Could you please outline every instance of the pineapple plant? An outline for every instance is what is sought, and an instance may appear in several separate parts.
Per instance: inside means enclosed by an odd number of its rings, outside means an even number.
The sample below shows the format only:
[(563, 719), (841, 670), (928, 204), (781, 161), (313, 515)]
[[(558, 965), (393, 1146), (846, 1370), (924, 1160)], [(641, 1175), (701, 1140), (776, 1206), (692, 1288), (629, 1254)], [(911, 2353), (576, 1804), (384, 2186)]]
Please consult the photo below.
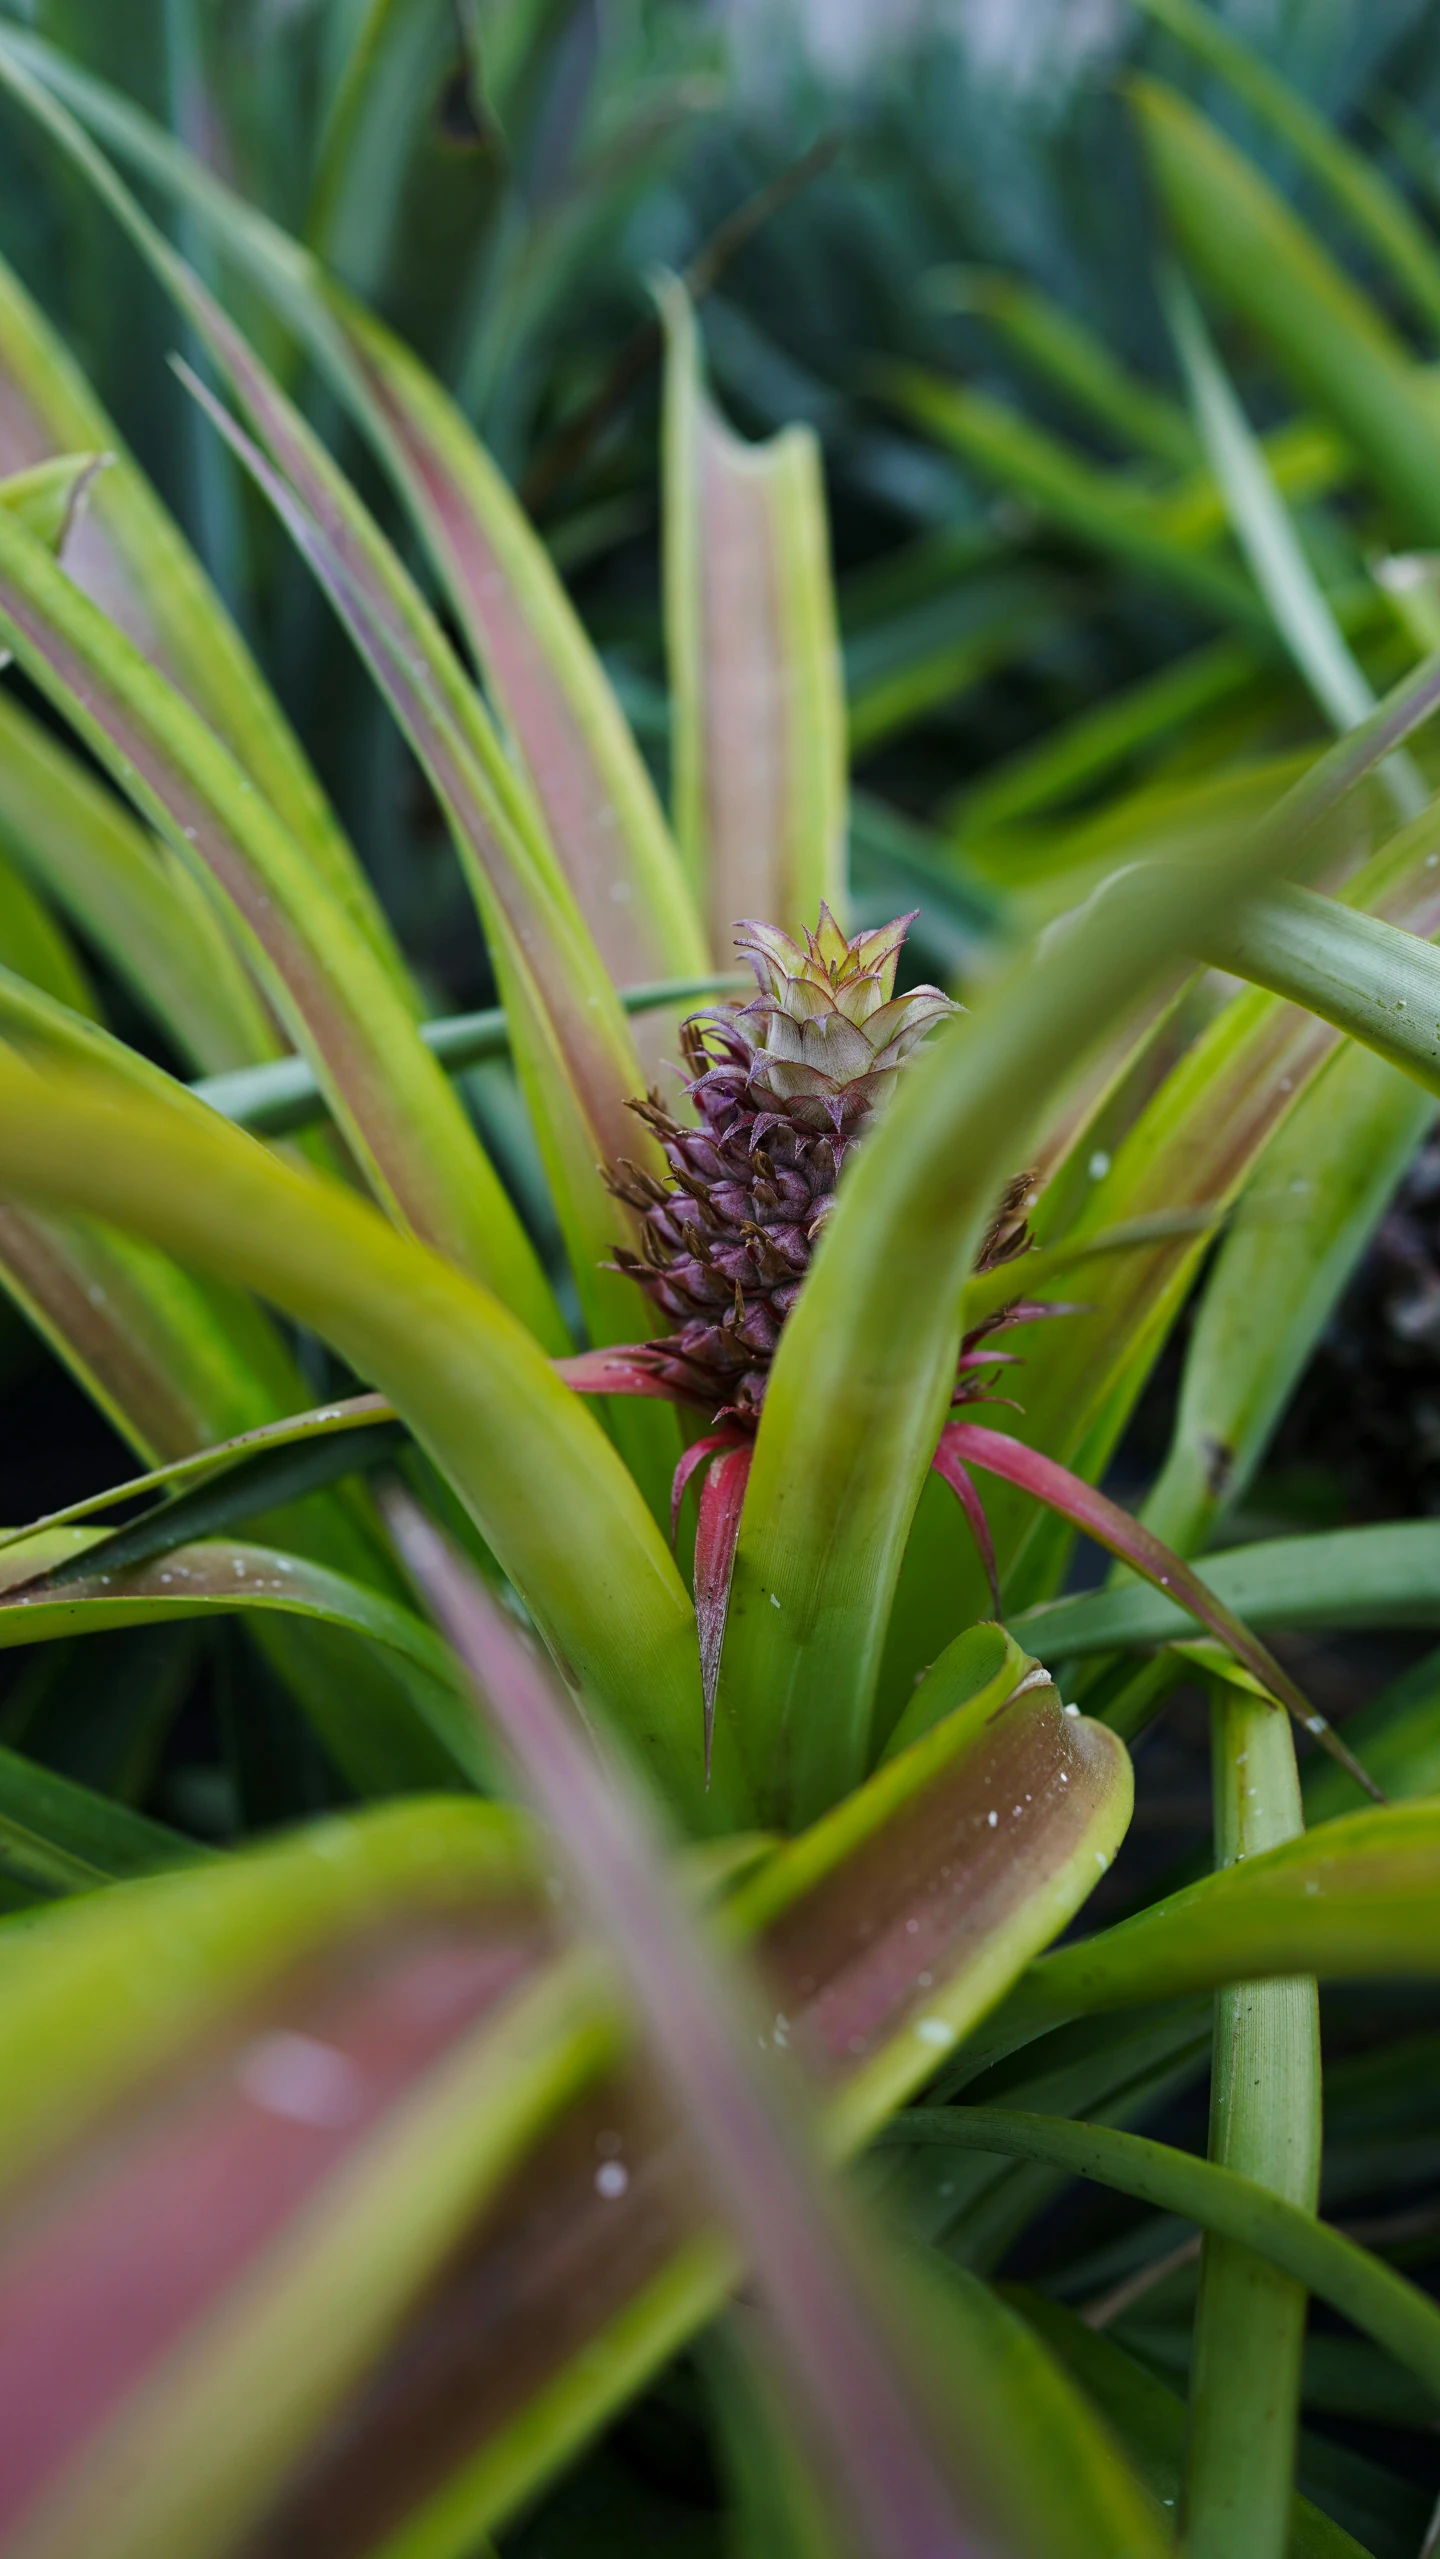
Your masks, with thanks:
[[(1434, 2394), (1440, 2329), (1409, 2223), (1358, 2238), (1318, 2214), (1319, 1982), (1345, 2054), (1328, 2084), (1334, 2208), (1363, 2187), (1376, 2109), (1419, 2138), (1440, 1880), (1430, 1671), (1329, 1732), (1288, 1634), (1426, 1610), (1435, 1555), (1407, 1522), (1212, 1552), (1207, 1543), (1433, 1104), (1436, 904), (1427, 723), (1440, 700), (1419, 571), (1359, 610), (1295, 540), (1285, 493), (1358, 476), (1387, 544), (1423, 538), (1427, 413), (1412, 361), (1333, 287), (1327, 340), (1286, 331), (1315, 256), (1184, 102), (1139, 100), (1181, 253), (1257, 317), (1350, 442), (1260, 449), (1184, 290), (1170, 296), (1191, 404), (1121, 395), (1181, 484), (1098, 494), (951, 388), (889, 383), (897, 407), (1240, 633), (1168, 692), (910, 826), (857, 802), (857, 880), (846, 875), (845, 713), (817, 447), (803, 431), (744, 445), (707, 395), (688, 301), (665, 290), (664, 556), (673, 785), (669, 810), (553, 563), (471, 423), (496, 350), (451, 390), (370, 306), (344, 152), (393, 29), (380, 11), (355, 50), (311, 244), (302, 247), (30, 31), (0, 30), (6, 94), (148, 261), (210, 373), (186, 375), (206, 476), (229, 450), (322, 590), (447, 825), (500, 1003), (442, 1020), (248, 645), (40, 308), (0, 277), (0, 772), (0, 1280), (132, 1451), (126, 1478), (0, 1531), (0, 1643), (26, 1665), (0, 1766), (0, 1851), (12, 1900), (0, 2010), (0, 2534), (18, 2553), (391, 2559), (642, 2546), (1162, 2559), (1181, 2503), (1191, 2553), (1419, 2545), (1423, 2482), (1316, 2456), (1300, 2350), (1311, 2295), (1349, 2319), (1367, 2387)], [(145, 1777), (92, 1784), (33, 1749), (75, 1660), (121, 1662), (159, 1728), (175, 1641), (210, 1644), (242, 1763), (272, 1709), (330, 1773), (328, 1814), (289, 1792), (224, 1837)], [(1239, 787), (1198, 836), (1035, 841), (1059, 772), (1084, 786), (1249, 685)], [(1131, 1744), (1185, 1684), (1208, 1699), (1215, 1788), (1214, 1868), (1163, 1889), (1130, 1856)], [(1200, 1286), (1170, 1453), (1139, 1518), (1101, 1482), (1161, 1343)], [(444, 601), (432, 598), (317, 429), (340, 413), (367, 438)], [(991, 941), (962, 991), (896, 984), (910, 928), (927, 956), (983, 911)], [(1252, 94), (1375, 219), (1341, 144), (1243, 69)], [(326, 387), (310, 415), (254, 342), (286, 329)], [(1104, 2189), (1108, 2219), (1039, 2220), (1057, 2176)], [(1124, 1568), (1101, 1590), (1065, 1587), (1076, 1528)], [(173, 193), (184, 220), (158, 228), (107, 153)], [(909, 717), (893, 687), (851, 723), (862, 748)], [(1364, 347), (1389, 385), (1388, 420), (1355, 404)], [(474, 82), (447, 90), (447, 131), (482, 129)], [(1413, 289), (1434, 253), (1390, 218)], [(1320, 712), (1276, 686), (1274, 634)], [(1185, 2108), (1214, 2068), (1206, 2155)], [(687, 1485), (699, 1489), (693, 1560), (674, 1533)], [(239, 267), (245, 332), (207, 276)], [(996, 2282), (1022, 2239), (1038, 2283)], [(733, 1003), (732, 931), (758, 991)]]

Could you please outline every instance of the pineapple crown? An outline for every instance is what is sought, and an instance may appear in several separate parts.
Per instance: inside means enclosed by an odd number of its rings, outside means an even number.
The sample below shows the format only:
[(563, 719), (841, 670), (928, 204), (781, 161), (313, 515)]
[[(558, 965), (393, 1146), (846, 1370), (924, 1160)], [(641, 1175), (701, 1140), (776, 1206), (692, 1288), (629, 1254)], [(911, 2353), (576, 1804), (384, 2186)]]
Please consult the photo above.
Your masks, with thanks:
[[(752, 1147), (781, 1124), (852, 1137), (887, 1092), (902, 1064), (932, 1026), (958, 1009), (937, 987), (925, 985), (898, 999), (893, 992), (898, 956), (915, 912), (849, 940), (823, 902), (816, 932), (806, 931), (802, 945), (780, 928), (750, 919), (737, 926), (736, 945), (753, 967), (760, 993), (747, 1007), (695, 1017), (728, 1032), (726, 1061), (698, 1074), (691, 1094), (708, 1119), (707, 1103), (731, 1097), (736, 1068), (746, 1061), (749, 1099), (768, 1098), (748, 1133)], [(687, 1063), (700, 1067), (704, 1033), (687, 1042)]]
[(798, 942), (778, 928), (752, 921), (737, 928), (737, 946), (751, 958), (760, 990), (752, 1003), (691, 1016), (680, 1031), (697, 1125), (678, 1123), (655, 1093), (632, 1105), (657, 1138), (667, 1161), (667, 1180), (624, 1160), (609, 1175), (612, 1188), (637, 1214), (639, 1252), (618, 1246), (614, 1266), (634, 1278), (675, 1329), (662, 1340), (631, 1347), (631, 1363), (667, 1391), (753, 1429), (780, 1331), (799, 1293), (843, 1165), (905, 1060), (933, 1023), (959, 1009), (935, 986), (894, 997), (897, 960), (911, 916), (848, 940), (824, 905), (817, 930)]

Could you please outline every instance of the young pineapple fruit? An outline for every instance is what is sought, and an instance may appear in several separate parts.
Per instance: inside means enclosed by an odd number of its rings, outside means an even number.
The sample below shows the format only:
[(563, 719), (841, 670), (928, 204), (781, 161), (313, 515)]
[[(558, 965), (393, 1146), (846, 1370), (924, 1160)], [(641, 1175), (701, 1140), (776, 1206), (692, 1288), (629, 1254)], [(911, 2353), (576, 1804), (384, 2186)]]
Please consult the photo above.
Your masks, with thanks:
[[(633, 1106), (657, 1136), (671, 1170), (665, 1183), (624, 1161), (610, 1185), (641, 1217), (641, 1252), (618, 1249), (616, 1260), (677, 1328), (643, 1350), (657, 1377), (677, 1397), (754, 1425), (781, 1329), (798, 1294), (848, 1154), (862, 1140), (904, 1063), (933, 1025), (959, 1009), (934, 985), (894, 995), (895, 969), (912, 915), (848, 940), (822, 904), (818, 929), (799, 943), (774, 926), (748, 921), (737, 927), (736, 945), (754, 967), (760, 994), (742, 1009), (699, 1013), (682, 1027), (681, 1042), (699, 1127), (679, 1123), (655, 1094)], [(1008, 1196), (981, 1252), (982, 1269), (1024, 1249), (1023, 1181)]]

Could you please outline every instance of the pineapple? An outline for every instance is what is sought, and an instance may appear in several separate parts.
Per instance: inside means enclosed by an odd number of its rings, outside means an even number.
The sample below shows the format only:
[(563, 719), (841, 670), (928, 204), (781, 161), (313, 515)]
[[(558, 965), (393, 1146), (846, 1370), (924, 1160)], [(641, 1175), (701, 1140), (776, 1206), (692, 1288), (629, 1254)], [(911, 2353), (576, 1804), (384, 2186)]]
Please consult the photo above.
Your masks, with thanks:
[[(843, 1169), (908, 1058), (933, 1025), (959, 1009), (933, 985), (894, 996), (895, 967), (912, 915), (848, 941), (825, 906), (802, 946), (777, 928), (751, 921), (737, 927), (736, 945), (754, 967), (760, 994), (743, 1009), (698, 1014), (682, 1027), (681, 1041), (699, 1127), (679, 1123), (655, 1094), (632, 1105), (658, 1138), (671, 1170), (667, 1183), (622, 1162), (610, 1185), (640, 1216), (642, 1251), (617, 1250), (616, 1265), (636, 1280), (676, 1330), (631, 1352), (673, 1396), (749, 1432), (756, 1425), (781, 1328), (798, 1295)], [(1013, 1188), (982, 1251), (981, 1268), (1023, 1250), (1025, 1183)]]
[[(694, 1581), (703, 1688), (707, 1767), (732, 1568), (756, 1431), (776, 1345), (800, 1291), (846, 1160), (867, 1132), (906, 1061), (933, 1026), (959, 1009), (933, 985), (894, 995), (896, 965), (912, 915), (849, 940), (824, 905), (803, 946), (767, 923), (741, 923), (735, 941), (755, 970), (760, 992), (746, 1007), (697, 1014), (682, 1027), (681, 1040), (698, 1126), (679, 1123), (655, 1092), (631, 1105), (658, 1138), (670, 1170), (665, 1181), (625, 1160), (609, 1176), (611, 1188), (640, 1218), (641, 1251), (618, 1247), (614, 1266), (633, 1277), (675, 1329), (661, 1338), (582, 1355), (558, 1365), (577, 1392), (655, 1396), (710, 1412), (712, 1427), (684, 1451), (672, 1487), (672, 1528), (690, 1478), (702, 1465)], [(1027, 1250), (1031, 1180), (1012, 1182), (979, 1251), (977, 1269), (995, 1268)], [(988, 1368), (1010, 1355), (982, 1347), (983, 1336), (1050, 1309), (1017, 1301), (965, 1339), (957, 1372), (956, 1404), (983, 1396)], [(960, 1457), (943, 1439), (934, 1461), (965, 1507), (994, 1587), (994, 1561), (982, 1508)]]

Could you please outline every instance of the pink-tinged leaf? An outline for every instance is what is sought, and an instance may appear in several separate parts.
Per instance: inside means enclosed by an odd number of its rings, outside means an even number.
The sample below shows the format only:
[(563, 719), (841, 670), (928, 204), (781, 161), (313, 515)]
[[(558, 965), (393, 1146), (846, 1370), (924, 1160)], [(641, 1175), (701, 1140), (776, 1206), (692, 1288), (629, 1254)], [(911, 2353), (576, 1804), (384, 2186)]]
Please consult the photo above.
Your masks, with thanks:
[[(623, 1338), (636, 1329), (634, 1284), (604, 1267), (616, 1239), (617, 1212), (597, 1171), (625, 1152), (649, 1152), (624, 1106), (645, 1084), (625, 1015), (538, 818), (533, 793), (497, 737), (474, 687), (416, 585), (343, 474), (192, 269), (175, 252), (74, 118), (6, 47), (0, 49), (0, 75), (79, 167), (131, 236), (240, 399), (279, 476), (275, 501), (411, 740), (446, 812), (495, 957), (516, 1063), (531, 1106), (573, 1271), (593, 1339)], [(283, 273), (286, 305), (294, 305), (297, 251), (282, 235), (261, 224), (262, 258), (270, 288)], [(618, 1425), (642, 1474), (657, 1473), (656, 1417), (634, 1414)], [(355, 371), (332, 323), (324, 353)]]
[[(611, 2069), (526, 2161), (342, 2420), (330, 2430), (254, 2559), (365, 2559), (382, 2533), (415, 2516), (437, 2558), (456, 2559), (551, 2475), (714, 2308), (738, 2269), (720, 2267), (699, 2240), (704, 2204), (681, 2128), (645, 2076)], [(1055, 1691), (996, 1630), (1002, 1662), (995, 1680), (887, 1765), (825, 1823), (777, 1851), (729, 1906), (735, 1934), (755, 1947), (774, 2012), (770, 2041), (819, 2080), (834, 2150), (847, 2156), (930, 2078), (1013, 1981), (1026, 1956), (1060, 1934), (1115, 1852), (1129, 1816), (1131, 1781), (1123, 1746), (1102, 1727), (1064, 1714)], [(955, 2442), (964, 2453), (964, 2409), (951, 2408)], [(626, 2172), (601, 2184), (596, 2165), (610, 2160)]]
[[(624, 1976), (645, 2032), (647, 2057), (669, 2091), (712, 2196), (742, 2255), (782, 2356), (782, 2374), (811, 2439), (821, 2442), (863, 2549), (873, 2559), (962, 2559), (969, 2545), (917, 2408), (821, 2168), (781, 2108), (776, 2080), (756, 2067), (748, 2006), (696, 1923), (690, 1904), (670, 1887), (664, 1845), (640, 1796), (601, 1763), (550, 1675), (475, 1575), (405, 1497), (387, 1505), (402, 1552), (473, 1681), (480, 1710), (497, 1726), (538, 1809), (556, 1836), (581, 1900)], [(748, 1458), (748, 1447), (716, 1460), (709, 1481)]]
[(746, 1439), (713, 1460), (701, 1488), (694, 1558), (694, 1586), (705, 1716), (705, 1765), (707, 1786), (709, 1779), (716, 1698), (737, 1539), (753, 1454), (753, 1441)]
[(601, 666), (542, 545), (496, 467), (444, 390), (404, 346), (365, 312), (332, 289), (327, 300), (358, 375), (359, 422), (374, 435), (415, 515), (531, 781), (548, 833), (602, 957), (617, 984), (702, 970), (708, 964), (703, 931), (648, 774)]
[[(179, 2533), (119, 2530), (106, 2454), (145, 2461), (145, 2381), (185, 2392), (208, 2351), (225, 2363), (227, 2323), (302, 2232), (313, 2246), (356, 2176), (372, 2182), (417, 2109), (444, 2105), (447, 2082), (479, 2071), (469, 2108), (484, 2116), (482, 2090), (506, 2075), (507, 2017), (556, 1940), (527, 1825), (500, 1808), (432, 1802), (321, 1829), (261, 1858), (208, 1869), (208, 1890), (76, 1908), (34, 1948), (28, 1975), (10, 1978), (3, 2029), (11, 2061), (31, 2056), (3, 2148), (12, 2186), (0, 2224), (0, 2537), (34, 2529), (50, 2549), (214, 2548), (192, 2511)], [(514, 2156), (489, 2117), (469, 2125), (470, 2167), (446, 2199), (444, 2146), (429, 2159), (438, 2214), (376, 2286), (363, 2284), (349, 2305), (351, 2337), (372, 2355), (436, 2254)], [(276, 2469), (273, 2428), (221, 2493), (225, 2540), (267, 2494)], [(556, 2091), (553, 2029), (529, 2106), (542, 2122)], [(359, 2273), (364, 2231), (346, 2233), (330, 2282), (343, 2284), (344, 2246)], [(55, 2012), (73, 2020), (78, 2048), (55, 2054)], [(330, 2354), (329, 2405), (354, 2345)], [(195, 2420), (210, 2437), (227, 2427), (224, 2406)], [(281, 2431), (280, 2466), (293, 2456), (293, 2434)], [(101, 2478), (88, 2474), (98, 2440)]]
[(518, 777), (448, 641), (398, 559), (339, 471), (218, 307), (183, 270), (176, 287), (258, 431), (264, 452), (191, 375), (193, 393), (274, 506), (380, 686), (424, 767), (449, 820), (495, 959), (519, 1069), (590, 1331), (601, 1339), (634, 1326), (636, 1290), (609, 1262), (617, 1230), (629, 1217), (605, 1186), (601, 1169), (629, 1153), (644, 1159), (655, 1150), (627, 1107), (645, 1082), (626, 1016)]
[(248, 955), (314, 1068), (337, 1118), (377, 1192), (396, 1215), (488, 1283), (552, 1348), (562, 1347), (563, 1328), (536, 1256), (440, 1065), (427, 1051), (399, 988), (353, 918), (314, 876), (304, 852), (206, 725), (0, 508), (0, 627), (22, 665), (212, 895), (218, 890)]
[(846, 719), (827, 553), (828, 535), (818, 449), (810, 431), (792, 426), (761, 447), (734, 436), (702, 388), (693, 315), (682, 285), (671, 282), (661, 295), (668, 340), (665, 398), (665, 583), (674, 729), (675, 821), (681, 849), (717, 953), (728, 949), (735, 918), (757, 916), (797, 934), (813, 925), (822, 900), (840, 910), (846, 813)]
[(955, 1492), (964, 1512), (987, 1575), (993, 1611), (997, 1621), (1004, 1615), (993, 1543), (983, 1501), (951, 1438), (952, 1424), (941, 1433), (932, 1468)]
[(359, 1967), (342, 1953), (267, 2006), (263, 2024), (238, 2019), (218, 2049), (190, 2069), (159, 2124), (118, 2124), (78, 2194), (61, 2167), (50, 2185), (28, 2196), (24, 2228), (0, 2232), (0, 2538), (14, 2530), (37, 2497), (123, 2405), (139, 2373), (156, 2364), (245, 2274), (459, 2041), (514, 1992), (544, 1944), (542, 1923), (523, 1915), (509, 1922), (437, 1925), (377, 1947)]
[(1288, 1710), (1377, 1802), (1385, 1798), (1363, 1767), (1269, 1651), (1215, 1595), (1196, 1572), (1139, 1521), (1071, 1471), (1015, 1439), (981, 1425), (958, 1421), (948, 1424), (943, 1437), (955, 1459), (971, 1463), (1034, 1495), (1192, 1613), (1262, 1685), (1267, 1694)]
[(707, 1457), (719, 1450), (736, 1447), (741, 1444), (741, 1435), (733, 1429), (724, 1428), (698, 1439), (685, 1450), (674, 1471), (671, 1488), (670, 1529), (672, 1545), (677, 1533), (681, 1506), (686, 1489), (694, 1473)]
[(0, 472), (7, 473), (81, 447), (113, 457), (64, 551), (66, 572), (221, 736), (303, 846), (318, 872), (345, 904), (399, 984), (406, 975), (381, 909), (274, 699), (204, 574), (66, 349), (10, 270), (0, 261)]
[[(714, 2205), (675, 2105), (626, 2055), (608, 1985), (587, 1958), (551, 1960), (557, 1913), (521, 1815), (453, 1798), (330, 1821), (309, 1834), (40, 1923), (11, 1949), (0, 1994), (6, 2108), (0, 2118), (0, 2339), (15, 2350), (14, 2392), (44, 2390), (40, 2421), (50, 2460), (28, 2528), (63, 2529), (65, 2553), (103, 2551), (124, 2482), (128, 2559), (202, 2543), (173, 2532), (172, 2484), (199, 2491), (215, 2549), (242, 2543), (249, 2559), (364, 2559), (410, 2524), (439, 2559), (459, 2559), (549, 2476), (716, 2310), (744, 2267), (714, 2231)], [(1039, 1951), (1065, 1928), (1122, 1838), (1131, 1803), (1128, 1759), (1105, 1728), (1069, 1716), (1018, 1646), (994, 1629), (997, 1658), (944, 1715), (813, 1833), (775, 1849), (727, 1903), (727, 1927), (758, 1950), (777, 2063), (819, 2083), (832, 2151), (848, 2155), (929, 2079)], [(47, 2362), (33, 2377), (21, 2309), (39, 2299)], [(948, 2445), (969, 2461), (965, 2405), (950, 2401)], [(623, 1890), (664, 1866), (624, 1848)], [(43, 2246), (65, 2288), (52, 2305), (36, 2261)], [(1044, 2544), (1016, 2531), (1025, 2559), (1050, 2559)]]

